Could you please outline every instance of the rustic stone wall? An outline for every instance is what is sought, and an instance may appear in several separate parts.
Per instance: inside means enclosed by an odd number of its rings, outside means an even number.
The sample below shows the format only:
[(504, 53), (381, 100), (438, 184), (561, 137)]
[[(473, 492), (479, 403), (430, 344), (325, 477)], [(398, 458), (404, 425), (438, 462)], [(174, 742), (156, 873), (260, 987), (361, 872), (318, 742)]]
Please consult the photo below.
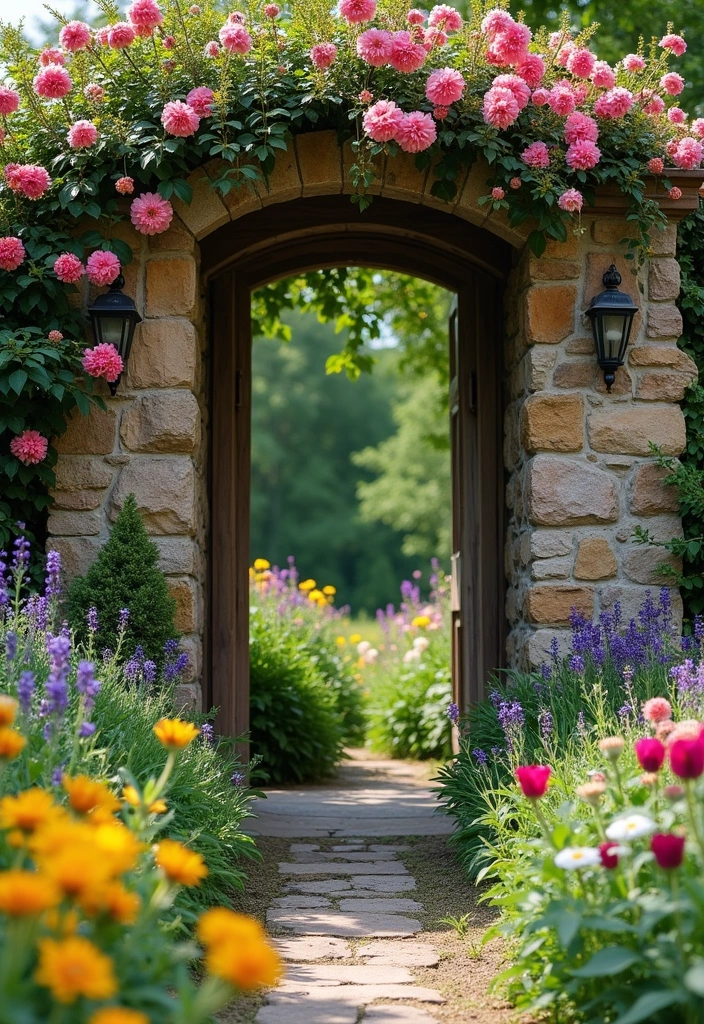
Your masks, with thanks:
[[(623, 218), (584, 220), (585, 233), (561, 245), (553, 243), (540, 261), (525, 251), (525, 233), (510, 227), (503, 213), (489, 217), (476, 201), (486, 192), (487, 168), (477, 164), (460, 184), (457, 201), (448, 207), (430, 195), (430, 173), (416, 171), (412, 158), (403, 155), (386, 164), (377, 190), (384, 196), (440, 207), (499, 236), (514, 245), (517, 263), (506, 288), (506, 458), (509, 519), (506, 553), (509, 664), (539, 661), (556, 628), (565, 628), (572, 606), (587, 614), (612, 607), (618, 598), (630, 616), (648, 587), (659, 582), (654, 570), (662, 552), (632, 544), (633, 525), (643, 519), (658, 537), (670, 537), (680, 529), (674, 496), (664, 490), (647, 445), (651, 440), (673, 455), (684, 446), (684, 421), (677, 402), (696, 369), (675, 346), (682, 325), (674, 302), (680, 287), (673, 226), (653, 239), (654, 259), (640, 274), (641, 294), (627, 367), (619, 373), (612, 395), (605, 395), (583, 313), (611, 260), (622, 270), (625, 288), (636, 298), (636, 288), (618, 244), (628, 225)], [(120, 236), (129, 241), (138, 258), (126, 270), (126, 287), (144, 318), (136, 336), (128, 372), (114, 400), (104, 391), (108, 411), (74, 417), (58, 445), (60, 454), (49, 526), (52, 546), (60, 550), (70, 576), (87, 570), (127, 494), (134, 492), (177, 603), (177, 624), (191, 658), (191, 674), (178, 699), (198, 702), (206, 605), (207, 524), (208, 359), (203, 286), (199, 272), (199, 240), (229, 221), (267, 205), (309, 196), (351, 192), (349, 146), (340, 149), (333, 132), (302, 136), (279, 159), (267, 188), (234, 191), (222, 198), (209, 187), (208, 166), (192, 174), (193, 204), (176, 203), (177, 214), (168, 232), (148, 239), (121, 225)]]

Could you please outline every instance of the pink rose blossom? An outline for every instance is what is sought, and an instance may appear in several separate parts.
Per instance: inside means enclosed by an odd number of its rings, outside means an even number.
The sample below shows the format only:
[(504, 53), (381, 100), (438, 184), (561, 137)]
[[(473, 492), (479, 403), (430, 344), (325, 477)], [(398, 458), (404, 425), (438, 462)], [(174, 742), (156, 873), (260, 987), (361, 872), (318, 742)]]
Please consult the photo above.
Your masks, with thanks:
[(448, 41), (448, 35), (443, 31), (436, 28), (428, 28), (423, 35), (422, 44), (428, 54), (435, 48), (439, 48), (446, 45)]
[(435, 141), (437, 137), (437, 130), (431, 115), (420, 111), (415, 111), (404, 115), (397, 129), (396, 140), (403, 151), (411, 153), (421, 152), (429, 148)]
[(567, 212), (573, 213), (581, 211), (583, 204), (583, 195), (577, 190), (572, 188), (567, 190), (559, 196), (558, 201), (559, 208)]
[(669, 191), (668, 195), (671, 199), (676, 201), (681, 199), (683, 194), (681, 189), (677, 186), (673, 186)]
[(567, 41), (560, 49), (556, 58), (557, 63), (566, 67), (571, 54), (578, 48), (575, 43), (571, 41)]
[(566, 64), (567, 69), (577, 77), (581, 78), (588, 79), (594, 70), (596, 59), (593, 53), (586, 48), (575, 48), (569, 55)]
[(567, 117), (565, 124), (565, 139), (568, 144), (586, 140), (593, 142), (597, 141), (599, 134), (599, 128), (595, 120), (589, 116), (580, 112), (574, 112)]
[(239, 24), (243, 25), (246, 23), (246, 19), (245, 14), (239, 11), (235, 11), (228, 14), (227, 22), (231, 24)]
[(220, 47), (219, 43), (213, 40), (208, 42), (205, 46), (203, 52), (205, 57), (216, 58), (220, 53)]
[(584, 103), (589, 92), (589, 85), (585, 82), (580, 82), (574, 85), (574, 93), (577, 106), (581, 105)]
[(174, 49), (176, 45), (176, 38), (172, 35), (167, 35), (162, 38), (162, 45), (164, 49), (169, 50)]
[(51, 185), (52, 180), (45, 168), (38, 165), (8, 165), (4, 171), (9, 185), (12, 190), (23, 194), (28, 198), (34, 200), (39, 199)]
[(686, 136), (679, 141), (678, 145), (673, 157), (675, 165), (681, 168), (690, 170), (698, 168), (700, 166), (704, 152), (704, 144), (700, 141), (692, 137)]
[(563, 80), (556, 83), (551, 90), (548, 99), (548, 103), (551, 109), (557, 114), (564, 116), (571, 114), (575, 110), (576, 104), (576, 99), (574, 91), (569, 82)]
[(518, 65), (516, 69), (516, 73), (525, 80), (529, 87), (533, 89), (537, 87), (541, 81), (545, 73), (545, 63), (540, 55), (528, 53)]
[(202, 85), (191, 90), (187, 95), (186, 102), (195, 112), (200, 119), (209, 116), (213, 112), (214, 92), (209, 88)]
[(392, 101), (380, 100), (367, 110), (363, 117), (363, 127), (365, 132), (373, 141), (381, 143), (395, 140), (404, 115), (403, 111)]
[(371, 102), (373, 98), (373, 94), (367, 89), (361, 91), (358, 98), (361, 103), (367, 104)]
[(280, 9), (277, 4), (271, 3), (265, 5), (263, 10), (264, 14), (267, 18), (274, 19), (280, 14)]
[(103, 101), (105, 95), (105, 91), (103, 87), (97, 84), (89, 84), (85, 86), (83, 91), (85, 98), (93, 102), (98, 103)]
[(511, 189), (516, 190), (520, 189), (522, 186), (522, 179), (519, 177), (512, 177), (509, 182)]
[(310, 57), (312, 62), (318, 70), (324, 70), (330, 66), (336, 58), (337, 54), (337, 48), (335, 44), (330, 42), (323, 42), (314, 46), (310, 52)]
[(358, 38), (356, 46), (358, 56), (362, 58), (366, 63), (373, 67), (382, 67), (387, 63), (390, 55), (392, 36), (391, 32), (374, 28), (362, 32)]
[(427, 54), (423, 46), (414, 42), (409, 32), (405, 31), (400, 31), (393, 34), (390, 46), (389, 63), (394, 69), (402, 73), (411, 73), (416, 71), (424, 64)]
[(102, 343), (91, 349), (85, 349), (82, 364), (85, 371), (91, 376), (97, 378), (103, 377), (107, 382), (114, 383), (123, 371), (123, 361), (114, 345)]
[(140, 36), (151, 34), (154, 29), (163, 22), (164, 15), (155, 0), (135, 0), (128, 9), (127, 14), (129, 21), (137, 30)]
[(681, 36), (674, 34), (667, 34), (661, 39), (659, 44), (662, 48), (669, 49), (678, 57), (682, 56), (688, 47), (685, 41)]
[(686, 112), (681, 108), (674, 106), (667, 111), (667, 117), (670, 122), (677, 125), (685, 125), (687, 118)]
[(672, 707), (669, 701), (661, 697), (655, 697), (646, 701), (642, 707), (642, 711), (644, 718), (648, 721), (656, 723), (663, 721), (669, 721), (672, 717)]
[(520, 109), (512, 91), (503, 87), (491, 87), (484, 96), (482, 112), (485, 122), (496, 128), (505, 129), (515, 122), (519, 115)]
[(491, 196), (493, 200), (498, 201), (503, 200), (505, 196), (505, 192), (503, 188), (497, 186), (493, 188), (491, 192)]
[(23, 243), (19, 238), (12, 236), (0, 237), (0, 268), (6, 271), (14, 271), (20, 266), (26, 256), (26, 252)]
[(459, 12), (454, 8), (443, 4), (434, 6), (429, 14), (428, 23), (430, 27), (443, 29), (448, 32), (457, 32), (462, 26), (462, 18)]
[(519, 64), (526, 57), (531, 37), (531, 31), (525, 24), (512, 22), (510, 26), (495, 37), (489, 49), (492, 55), (492, 61), (502, 66)]
[(590, 77), (591, 82), (598, 88), (612, 89), (616, 81), (616, 75), (607, 62), (598, 59), (594, 65), (594, 69)]
[(623, 117), (630, 110), (633, 105), (634, 100), (633, 95), (630, 91), (622, 87), (617, 86), (598, 97), (595, 103), (594, 109), (597, 116), (607, 119), (617, 119)]
[(494, 78), (491, 87), (507, 88), (512, 92), (520, 110), (523, 110), (527, 105), (531, 96), (530, 90), (524, 79), (518, 75), (512, 74), (503, 74)]
[(112, 252), (105, 250), (97, 250), (89, 256), (86, 265), (86, 270), (89, 281), (94, 285), (103, 287), (112, 284), (120, 274), (121, 267), (117, 256)]
[(684, 79), (677, 72), (669, 72), (660, 79), (660, 85), (669, 95), (676, 96), (680, 94), (683, 90), (685, 85)]
[(54, 344), (58, 344), (62, 341), (64, 336), (60, 331), (56, 330), (52, 330), (48, 332), (48, 340)]
[(340, 15), (350, 24), (360, 24), (372, 20), (376, 12), (376, 0), (340, 0), (339, 9)]
[(432, 72), (427, 80), (425, 92), (428, 99), (433, 105), (448, 106), (461, 99), (465, 86), (465, 80), (459, 71), (447, 67), (441, 69), (437, 69)]
[(146, 193), (133, 200), (130, 213), (132, 223), (139, 232), (148, 235), (159, 234), (167, 230), (173, 217), (173, 209), (170, 202), (155, 193)]
[(481, 23), (481, 29), (491, 41), (498, 35), (505, 32), (515, 24), (514, 20), (507, 11), (500, 9), (494, 9), (487, 13)]
[(74, 123), (69, 130), (67, 134), (67, 141), (72, 149), (86, 148), (91, 146), (98, 140), (98, 133), (97, 129), (93, 123), (87, 120), (81, 120)]
[(20, 101), (20, 97), (17, 92), (7, 87), (0, 85), (0, 115), (6, 116), (14, 112), (18, 109)]
[(176, 100), (166, 104), (162, 113), (161, 120), (165, 129), (169, 134), (179, 137), (187, 137), (192, 135), (197, 131), (200, 121), (199, 116), (189, 104)]
[(653, 95), (644, 106), (643, 109), (646, 114), (653, 116), (659, 116), (665, 109), (665, 102), (659, 95)]
[(665, 149), (667, 154), (670, 158), (674, 157), (678, 144), (678, 139), (671, 139), (666, 145)]
[(98, 28), (95, 32), (95, 39), (98, 44), (102, 46), (109, 46), (109, 39), (110, 25)]
[(137, 35), (135, 29), (129, 24), (125, 22), (118, 22), (110, 26), (108, 34), (108, 45), (113, 49), (124, 49), (130, 46), (134, 41)]
[(62, 98), (70, 92), (73, 84), (69, 74), (61, 65), (50, 64), (40, 70), (34, 79), (34, 90), (39, 96), (50, 99), (57, 99)]
[(47, 66), (51, 64), (55, 64), (64, 65), (66, 59), (62, 51), (56, 48), (47, 48), (39, 55), (39, 62), (41, 66)]
[(530, 144), (521, 154), (522, 161), (529, 167), (534, 168), (544, 169), (548, 167), (550, 163), (549, 151), (547, 145), (541, 141), (537, 141)]
[(91, 43), (91, 29), (86, 23), (75, 20), (64, 25), (60, 32), (59, 37), (60, 44), (67, 50), (71, 52), (76, 52), (84, 49)]
[(664, 161), (660, 158), (656, 157), (649, 160), (647, 164), (647, 169), (652, 173), (658, 175), (662, 173), (664, 169)]
[(561, 31), (555, 31), (550, 34), (548, 44), (551, 50), (556, 51), (566, 39), (568, 41), (572, 38), (569, 32), (564, 33)]
[(125, 176), (118, 179), (115, 184), (116, 191), (120, 194), (124, 195), (133, 194), (134, 190), (134, 179), (128, 176)]
[(623, 60), (623, 66), (628, 72), (635, 73), (639, 72), (645, 69), (646, 65), (646, 62), (643, 57), (637, 54), (628, 54)]
[(701, 138), (704, 138), (704, 118), (696, 118), (692, 123), (691, 128), (693, 132)]
[(447, 118), (450, 112), (449, 108), (445, 106), (436, 106), (431, 113), (435, 120), (441, 121)]
[(224, 48), (230, 52), (243, 55), (249, 52), (252, 46), (252, 39), (245, 27), (237, 23), (228, 23), (219, 30), (219, 38)]
[(415, 9), (411, 9), (407, 15), (407, 22), (413, 26), (423, 25), (425, 21), (425, 16), (422, 11)]
[(25, 465), (35, 465), (40, 463), (45, 459), (48, 448), (48, 439), (37, 431), (28, 429), (13, 438), (10, 444), (10, 450), (12, 455)]
[(540, 106), (545, 105), (549, 102), (550, 94), (549, 90), (542, 88), (536, 88), (531, 97), (532, 103), (536, 106)]
[(53, 265), (54, 272), (59, 280), (63, 283), (75, 283), (81, 279), (85, 272), (85, 268), (79, 258), (73, 254), (67, 252), (60, 255), (55, 261)]
[(571, 144), (568, 149), (566, 155), (566, 162), (569, 167), (574, 170), (587, 170), (596, 166), (601, 158), (601, 152), (594, 142), (587, 140), (583, 140)]

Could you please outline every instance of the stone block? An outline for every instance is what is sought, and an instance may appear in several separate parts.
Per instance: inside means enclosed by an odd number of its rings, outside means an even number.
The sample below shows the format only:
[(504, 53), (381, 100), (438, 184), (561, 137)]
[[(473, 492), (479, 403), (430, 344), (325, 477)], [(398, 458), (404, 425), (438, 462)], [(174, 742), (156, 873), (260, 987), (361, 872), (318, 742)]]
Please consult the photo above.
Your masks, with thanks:
[(538, 345), (530, 348), (524, 359), (527, 389), (532, 392), (541, 391), (546, 388), (550, 373), (557, 358), (557, 353), (554, 348)]
[(570, 576), (572, 568), (572, 556), (560, 557), (541, 559), (534, 561), (531, 567), (531, 575), (534, 580), (561, 579), (565, 579)]
[(545, 250), (541, 259), (550, 260), (574, 260), (578, 258), (580, 249), (579, 237), (573, 233), (568, 232), (567, 238), (563, 241), (548, 238)]
[(527, 621), (540, 624), (568, 624), (573, 610), (588, 618), (593, 615), (594, 596), (592, 588), (555, 584), (540, 584), (530, 588), (526, 593), (524, 609)]
[(148, 246), (150, 252), (192, 252), (195, 245), (195, 238), (179, 217), (175, 215), (168, 230), (157, 235), (148, 236)]
[(649, 455), (651, 443), (657, 445), (666, 455), (678, 455), (684, 448), (686, 440), (684, 417), (679, 406), (666, 405), (659, 408), (656, 416), (649, 406), (633, 405), (612, 406), (590, 412), (587, 420), (589, 443), (595, 451), (607, 453), (637, 455)]
[(196, 299), (196, 262), (192, 256), (151, 258), (146, 265), (146, 317), (190, 316), (194, 308)]
[(399, 152), (396, 156), (387, 158), (385, 166), (383, 183), (381, 193), (386, 197), (400, 199), (410, 202), (420, 203), (424, 190), (426, 177), (428, 173), (427, 169), (421, 171), (416, 168), (414, 154)]
[(202, 646), (201, 641), (198, 637), (190, 636), (181, 638), (180, 645), (180, 650), (188, 655), (188, 665), (182, 675), (182, 681), (185, 683), (193, 682), (199, 678), (202, 670)]
[(675, 573), (680, 572), (682, 567), (681, 560), (659, 546), (652, 545), (632, 545), (625, 550), (622, 556), (622, 562), (625, 575), (635, 583), (659, 586), (665, 585), (673, 580), (659, 571), (659, 566), (667, 566)]
[(660, 230), (658, 226), (653, 227), (650, 236), (650, 249), (652, 254), (657, 256), (668, 255), (674, 255), (676, 251), (677, 239), (677, 224), (671, 221), (666, 224), (663, 230)]
[(159, 568), (167, 575), (196, 575), (200, 567), (199, 550), (195, 542), (189, 538), (173, 537), (157, 537), (155, 542), (159, 551)]
[(559, 363), (553, 372), (553, 386), (566, 389), (583, 388), (589, 388), (593, 385), (597, 368), (596, 361), (591, 359), (583, 359), (579, 360), (571, 360)]
[(528, 274), (531, 281), (565, 281), (578, 279), (581, 273), (581, 265), (576, 261), (561, 259), (549, 259), (544, 256), (540, 258), (531, 258), (528, 265)]
[(194, 325), (186, 319), (155, 319), (145, 321), (138, 327), (132, 349), (128, 366), (128, 383), (133, 388), (168, 387), (194, 387), (197, 357), (197, 337)]
[(633, 514), (641, 516), (650, 516), (670, 512), (677, 512), (679, 507), (676, 487), (670, 486), (664, 486), (663, 480), (669, 475), (669, 471), (654, 464), (653, 463), (639, 465), (634, 472), (631, 484), (630, 499), (630, 510)]
[(68, 491), (72, 492), (80, 489), (101, 490), (105, 488), (111, 483), (113, 476), (113, 470), (100, 458), (59, 455), (55, 469), (55, 491)]
[(545, 559), (570, 554), (573, 546), (573, 534), (559, 531), (535, 530), (530, 536), (530, 552), (534, 558)]
[(288, 201), (299, 197), (302, 192), (302, 184), (297, 164), (295, 146), (289, 139), (287, 151), (278, 151), (273, 171), (263, 186), (259, 186), (260, 195), (262, 206), (270, 205), (270, 203)]
[(77, 537), (55, 538), (50, 537), (46, 546), (51, 550), (56, 550), (60, 553), (65, 581), (69, 582), (77, 576), (85, 574), (95, 559), (100, 549), (102, 543), (95, 537)]
[(636, 397), (642, 400), (653, 401), (680, 402), (684, 397), (685, 392), (691, 382), (691, 376), (674, 372), (648, 372), (641, 374), (636, 387)]
[(580, 542), (578, 549), (574, 572), (575, 578), (583, 580), (599, 580), (611, 578), (618, 573), (618, 562), (607, 540), (601, 537), (587, 537)]
[(565, 353), (569, 355), (590, 355), (595, 362), (596, 359), (594, 341), (592, 337), (581, 337), (570, 340), (565, 346)]
[[(615, 378), (610, 394), (614, 396), (619, 395), (632, 395), (633, 386), (631, 377), (625, 367), (621, 366), (616, 369)], [(594, 384), (594, 390), (603, 395), (608, 393), (603, 374), (597, 367), (597, 371)]]
[(532, 343), (556, 344), (568, 337), (575, 329), (575, 316), (577, 292), (575, 285), (560, 284), (558, 285), (533, 285), (527, 292), (525, 298), (525, 327), (527, 340)]
[(662, 301), (675, 300), (679, 297), (681, 283), (680, 266), (675, 258), (663, 258), (651, 261), (648, 276), (648, 296), (650, 301)]
[(174, 711), (178, 714), (191, 714), (200, 710), (200, 687), (192, 683), (183, 683), (174, 687), (173, 698), (173, 703)]
[(690, 356), (674, 344), (646, 345), (637, 345), (629, 350), (629, 364), (634, 367), (648, 367), (669, 368), (690, 376), (694, 380), (698, 374), (698, 369), (696, 364)]
[(129, 450), (139, 452), (172, 453), (191, 453), (197, 448), (200, 438), (200, 411), (197, 400), (191, 392), (182, 389), (170, 391), (155, 391), (140, 396), (123, 414), (120, 433), (123, 445)]
[(647, 337), (652, 338), (677, 338), (681, 336), (683, 327), (681, 314), (678, 308), (673, 304), (652, 304), (648, 306), (647, 321)]
[[(636, 306), (642, 307), (642, 297), (639, 291), (638, 282), (634, 272), (633, 262), (628, 260), (623, 256), (613, 251), (609, 253), (593, 252), (588, 253), (584, 283), (583, 297), (584, 309), (588, 307), (593, 297), (600, 293), (604, 290), (603, 277), (611, 264), (615, 265), (622, 278), (621, 290), (630, 296)], [(631, 338), (635, 339), (639, 336), (642, 325), (642, 317), (640, 311), (634, 315)]]
[(80, 489), (75, 491), (69, 490), (64, 491), (50, 490), (52, 501), (51, 511), (66, 511), (75, 512), (88, 511), (98, 508), (103, 502), (103, 493), (98, 490)]
[(135, 493), (137, 505), (149, 533), (165, 535), (194, 534), (196, 529), (196, 480), (192, 460), (186, 456), (161, 457), (157, 456), (135, 456), (121, 472), (110, 501), (110, 516), (114, 521), (128, 494)]
[(105, 455), (113, 452), (116, 438), (116, 413), (111, 407), (104, 411), (91, 403), (89, 415), (84, 416), (75, 408), (67, 418), (67, 429), (55, 442), (55, 446), (60, 455)]
[(302, 186), (302, 196), (315, 196), (327, 194), (339, 194), (342, 190), (342, 172), (341, 151), (334, 131), (321, 131), (296, 136), (295, 143)]
[(621, 218), (616, 218), (612, 219), (605, 219), (595, 220), (592, 225), (592, 239), (599, 244), (612, 246), (617, 245), (626, 245), (631, 237), (635, 237), (630, 224)]
[(537, 394), (528, 398), (523, 408), (521, 439), (524, 449), (529, 452), (546, 451), (577, 452), (582, 448), (584, 437), (583, 423), (584, 407), (581, 395)]
[(49, 514), (47, 528), (49, 535), (54, 537), (77, 536), (96, 536), (101, 533), (102, 517), (100, 511), (56, 511), (52, 510)]
[(529, 667), (536, 668), (545, 663), (551, 663), (551, 646), (554, 640), (558, 640), (559, 653), (562, 657), (570, 650), (571, 633), (553, 629), (538, 629), (529, 634), (525, 648), (525, 654)]
[(224, 224), (230, 222), (230, 214), (223, 202), (219, 193), (214, 190), (210, 179), (203, 169), (198, 169), (191, 174), (188, 180), (193, 192), (192, 199), (189, 205), (176, 197), (172, 200), (175, 211), (189, 230), (197, 239), (201, 239)]
[(176, 602), (175, 625), (178, 632), (185, 634), (199, 631), (202, 626), (202, 617), (199, 598), (199, 590), (194, 580), (170, 580), (168, 584), (169, 592)]
[(532, 524), (546, 526), (569, 526), (612, 522), (618, 519), (618, 496), (615, 482), (609, 474), (585, 461), (538, 455), (529, 464), (527, 478), (527, 513)]

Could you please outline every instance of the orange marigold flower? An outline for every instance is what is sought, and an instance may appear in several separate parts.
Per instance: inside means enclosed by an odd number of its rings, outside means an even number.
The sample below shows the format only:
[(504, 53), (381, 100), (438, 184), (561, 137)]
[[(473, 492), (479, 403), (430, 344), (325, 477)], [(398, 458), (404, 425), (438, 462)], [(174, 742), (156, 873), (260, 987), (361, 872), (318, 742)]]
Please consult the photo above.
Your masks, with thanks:
[[(135, 807), (139, 807), (141, 803), (141, 799), (139, 794), (135, 787), (128, 785), (123, 788), (122, 795), (123, 800), (128, 804)], [(161, 814), (165, 813), (167, 809), (167, 805), (165, 801), (159, 799), (152, 802), (148, 808), (149, 813), (156, 814)]]
[(88, 1020), (88, 1024), (150, 1024), (149, 1019), (145, 1014), (139, 1011), (123, 1007), (114, 1006), (116, 1007), (104, 1007), (94, 1013)]
[(18, 704), (17, 700), (5, 694), (0, 694), (0, 726), (11, 726), (15, 720)]
[(16, 796), (7, 796), (0, 800), (0, 828), (9, 829), (18, 829), (24, 832), (32, 832), (49, 821), (61, 816), (61, 809), (56, 806), (50, 794), (45, 790), (35, 787), (24, 791)]
[(44, 874), (61, 889), (68, 898), (86, 901), (89, 906), (97, 900), (111, 876), (110, 867), (101, 858), (100, 853), (95, 847), (85, 846), (72, 847), (64, 847), (55, 854), (37, 858)]
[(201, 914), (196, 927), (196, 933), (200, 942), (207, 946), (213, 946), (227, 943), (232, 944), (238, 942), (246, 943), (252, 941), (263, 940), (265, 936), (264, 930), (259, 922), (253, 918), (222, 907), (215, 907)]
[(140, 854), (145, 848), (144, 844), (140, 843), (131, 831), (119, 822), (114, 820), (109, 823), (99, 825), (94, 829), (95, 842), (99, 850), (99, 855), (105, 858), (113, 875), (118, 875), (133, 869), (136, 865)]
[(97, 809), (107, 811), (112, 814), (121, 808), (120, 802), (109, 789), (106, 785), (85, 775), (79, 775), (74, 777), (64, 774), (62, 778), (62, 784), (68, 795), (71, 807), (79, 814), (86, 815)]
[(155, 853), (155, 861), (162, 869), (170, 881), (186, 886), (197, 886), (208, 873), (207, 867), (201, 855), (189, 849), (182, 844), (173, 840), (165, 839), (158, 844)]
[(26, 745), (26, 739), (14, 730), (6, 727), (0, 727), (0, 760), (11, 760), (18, 756)]
[(137, 919), (141, 905), (141, 901), (138, 895), (130, 891), (121, 882), (113, 882), (105, 886), (87, 893), (85, 897), (81, 899), (81, 906), (86, 914), (90, 916), (97, 916), (102, 913), (109, 915), (113, 920), (121, 924), (134, 924)]
[(245, 943), (235, 942), (228, 942), (211, 947), (205, 959), (207, 969), (211, 974), (228, 982), (240, 990), (247, 991), (275, 985), (283, 974), (281, 959), (275, 950), (264, 940)]
[(166, 747), (172, 750), (181, 750), (190, 744), (200, 732), (199, 728), (191, 723), (178, 719), (169, 719), (163, 718), (154, 727), (154, 732), (161, 743)]
[(118, 987), (113, 968), (112, 960), (90, 941), (80, 936), (71, 936), (59, 941), (47, 938), (39, 941), (39, 961), (35, 978), (38, 983), (49, 988), (54, 998), (65, 1005), (73, 1003), (81, 996), (94, 1000), (108, 999), (116, 994)]
[(60, 901), (60, 892), (50, 879), (31, 871), (13, 869), (0, 873), (0, 911), (12, 917), (33, 916), (45, 911), (54, 906)]

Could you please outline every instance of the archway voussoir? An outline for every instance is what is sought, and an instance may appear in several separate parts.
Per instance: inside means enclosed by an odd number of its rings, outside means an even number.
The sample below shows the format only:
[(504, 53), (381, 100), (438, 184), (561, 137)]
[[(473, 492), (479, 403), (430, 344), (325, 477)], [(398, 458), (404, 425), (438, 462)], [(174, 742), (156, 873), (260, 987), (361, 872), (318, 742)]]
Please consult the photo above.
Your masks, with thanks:
[[(228, 212), (228, 220), (233, 220), (260, 209), (262, 205), (261, 200), (254, 184), (247, 179), (234, 178), (234, 186), (227, 194), (222, 195), (215, 193)], [(231, 165), (220, 159), (215, 159), (208, 162), (204, 168), (212, 182), (215, 181), (228, 171), (233, 169)], [(256, 167), (259, 171), (259, 165), (253, 161), (249, 161), (250, 165)]]
[(274, 168), (267, 181), (258, 186), (261, 203), (263, 207), (271, 204), (288, 201), (301, 197), (303, 188), (296, 157), (294, 140), (289, 140), (287, 151), (280, 151), (276, 159)]
[(174, 196), (173, 204), (175, 211), (186, 226), (197, 239), (201, 239), (230, 220), (230, 215), (217, 192), (213, 189), (208, 175), (204, 169), (198, 169), (192, 173), (188, 179), (188, 184), (192, 187), (193, 195), (189, 205)]
[(419, 171), (415, 164), (415, 157), (411, 154), (401, 152), (392, 158), (387, 158), (381, 194), (386, 197), (403, 200), (415, 203), (420, 203), (422, 199), (428, 174), (427, 169)]
[(336, 194), (342, 193), (342, 163), (341, 150), (335, 131), (324, 131), (297, 136), (295, 141), (298, 165), (302, 183), (302, 193), (303, 197)]

